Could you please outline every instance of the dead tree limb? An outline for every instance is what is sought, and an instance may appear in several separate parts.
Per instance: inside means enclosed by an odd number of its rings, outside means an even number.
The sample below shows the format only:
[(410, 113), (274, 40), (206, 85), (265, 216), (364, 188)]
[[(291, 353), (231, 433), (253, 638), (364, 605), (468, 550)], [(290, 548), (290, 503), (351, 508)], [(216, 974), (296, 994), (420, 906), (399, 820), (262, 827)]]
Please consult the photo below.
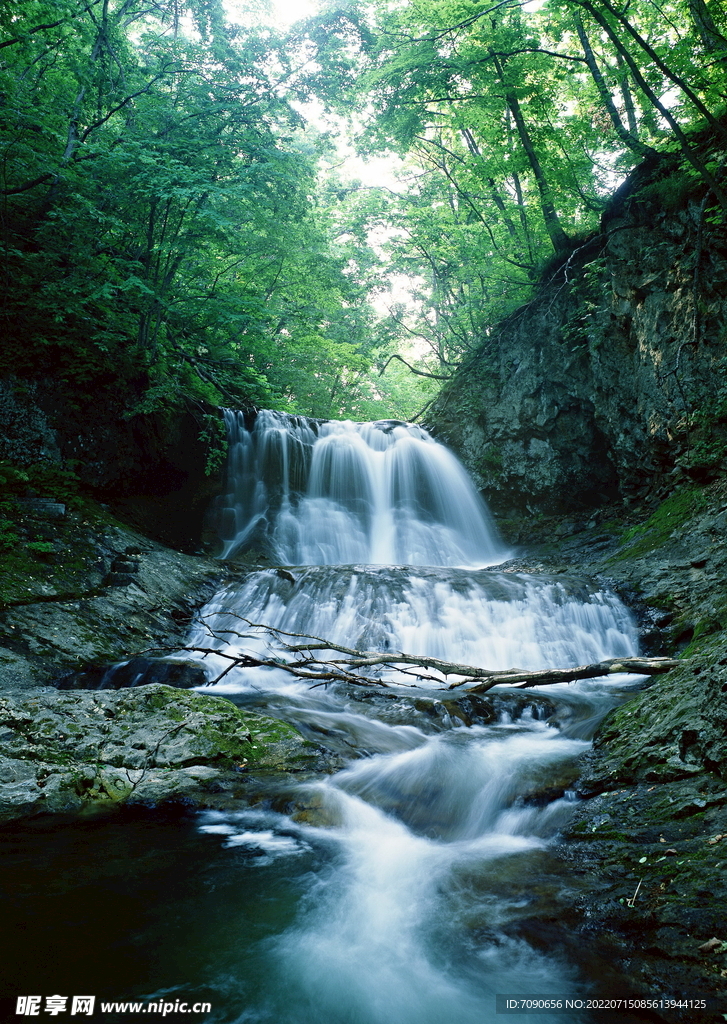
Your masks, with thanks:
[[(679, 660), (659, 657), (655, 658), (632, 657), (607, 659), (601, 662), (564, 669), (553, 669), (533, 671), (515, 669), (490, 673), (487, 682), (467, 688), (467, 693), (482, 693), (497, 685), (515, 685), (519, 688), (526, 688), (600, 677), (613, 674), (625, 674), (652, 675), (667, 672), (680, 664)], [(470, 679), (451, 684), (448, 688), (453, 689), (470, 681)]]
[(232, 655), (218, 649), (189, 645), (181, 650), (197, 654), (218, 656), (226, 659), (231, 663), (206, 685), (216, 685), (231, 671), (236, 668), (247, 668), (260, 667), (281, 669), (299, 678), (314, 682), (314, 686), (327, 685), (334, 682), (344, 682), (359, 685), (387, 687), (388, 684), (379, 679), (366, 677), (351, 673), (340, 667), (326, 667), (328, 663), (309, 660), (293, 663), (274, 658), (259, 658), (244, 654)]
[[(209, 685), (216, 683), (235, 667), (261, 667), (278, 668), (300, 678), (313, 681), (316, 686), (337, 682), (368, 686), (375, 685), (386, 687), (392, 685), (375, 676), (360, 674), (361, 669), (381, 668), (399, 671), (415, 677), (419, 681), (440, 684), (450, 676), (463, 677), (447, 686), (450, 690), (465, 686), (468, 693), (483, 693), (498, 685), (510, 685), (523, 688), (569, 682), (615, 674), (653, 675), (666, 672), (680, 664), (679, 660), (661, 657), (652, 658), (638, 657), (613, 658), (577, 667), (541, 670), (516, 669), (494, 670), (447, 661), (432, 657), (395, 652), (360, 651), (317, 636), (295, 633), (250, 621), (232, 612), (226, 613), (251, 628), (262, 631), (283, 650), (268, 657), (245, 654), (234, 654), (212, 647), (188, 646), (185, 650), (205, 655), (219, 655), (231, 662)], [(243, 633), (231, 628), (213, 627), (205, 623), (211, 638), (225, 644), (232, 638), (251, 639), (259, 634)], [(314, 653), (323, 651), (344, 654), (346, 658), (337, 658)], [(401, 667), (410, 666), (422, 671), (413, 673)], [(285, 654), (293, 656), (293, 660), (286, 660)], [(290, 640), (301, 640), (305, 642), (295, 643)]]

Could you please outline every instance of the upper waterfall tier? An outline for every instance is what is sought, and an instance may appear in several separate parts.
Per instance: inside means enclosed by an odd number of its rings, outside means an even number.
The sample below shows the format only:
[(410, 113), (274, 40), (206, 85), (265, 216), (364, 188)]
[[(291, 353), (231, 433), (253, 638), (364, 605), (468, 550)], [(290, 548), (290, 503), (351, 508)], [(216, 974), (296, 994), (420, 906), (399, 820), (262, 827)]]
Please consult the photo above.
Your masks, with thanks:
[(456, 566), (481, 566), (499, 563), (507, 556), (483, 502), (457, 459), (420, 427), (396, 421), (362, 423), (311, 420), (272, 411), (258, 412), (252, 430), (247, 427), (244, 413), (229, 410), (225, 412), (229, 446), (226, 494), (219, 500), (219, 530), (223, 545), (222, 557), (228, 557), (249, 543), (267, 548), (278, 563), (292, 565), (317, 565), (354, 563)]

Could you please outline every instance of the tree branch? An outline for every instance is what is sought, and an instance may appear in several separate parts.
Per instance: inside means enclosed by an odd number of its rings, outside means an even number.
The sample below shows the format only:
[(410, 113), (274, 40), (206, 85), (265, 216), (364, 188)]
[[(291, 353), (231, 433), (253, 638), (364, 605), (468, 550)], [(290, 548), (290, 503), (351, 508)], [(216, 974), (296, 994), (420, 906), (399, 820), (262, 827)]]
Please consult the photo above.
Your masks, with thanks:
[[(534, 671), (515, 669), (491, 673), (489, 680), (485, 683), (468, 688), (467, 693), (482, 693), (497, 685), (506, 685), (519, 684), (517, 688), (526, 688), (600, 677), (613, 674), (630, 674), (647, 675), (662, 674), (681, 664), (677, 659), (632, 657), (607, 659), (601, 662), (564, 669), (553, 669)], [(469, 681), (464, 679), (461, 683), (450, 684), (449, 689), (453, 689)]]
[(46, 23), (38, 25), (20, 34), (0, 42), (0, 48), (11, 46), (16, 44), (39, 32), (57, 27), (73, 20), (85, 13), (102, 1), (100, 0), (91, 0), (93, 1), (74, 14), (51, 23)]
[(515, 0), (502, 0), (488, 8), (480, 11), (460, 22), (432, 34), (414, 37), (405, 33), (384, 31), (384, 35), (399, 38), (404, 38), (412, 42), (433, 42), (470, 25), (482, 18), (504, 7), (523, 7), (525, 3)]
[(451, 380), (452, 375), (439, 375), (415, 369), (398, 354), (393, 354), (387, 360), (380, 372), (379, 376), (383, 375), (391, 361), (395, 359), (401, 362), (413, 373), (417, 375), (437, 380), (447, 381)]
[[(280, 669), (299, 678), (314, 681), (316, 686), (337, 682), (368, 686), (375, 685), (386, 687), (396, 684), (368, 675), (361, 675), (359, 670), (380, 667), (392, 669), (398, 666), (412, 666), (422, 671), (406, 675), (415, 675), (418, 680), (441, 684), (450, 674), (464, 677), (446, 687), (451, 690), (473, 683), (477, 685), (467, 687), (466, 693), (483, 693), (499, 685), (512, 685), (523, 688), (569, 682), (615, 674), (651, 675), (664, 673), (680, 664), (679, 660), (661, 657), (652, 658), (638, 657), (613, 658), (577, 667), (540, 670), (512, 669), (492, 670), (421, 655), (414, 655), (398, 652), (359, 651), (317, 636), (295, 633), (250, 621), (232, 612), (224, 612), (255, 630), (261, 630), (274, 640), (286, 653), (295, 655), (295, 660), (287, 661), (279, 656), (266, 657), (244, 654), (232, 654), (212, 647), (188, 646), (183, 650), (206, 655), (217, 655), (229, 660), (230, 664), (208, 685), (214, 685), (234, 668), (265, 667)], [(223, 643), (234, 637), (238, 639), (253, 639), (253, 635), (230, 628), (211, 628), (202, 617), (211, 637)], [(315, 651), (330, 651), (347, 655), (342, 659), (315, 656)], [(302, 640), (303, 644), (289, 641)]]

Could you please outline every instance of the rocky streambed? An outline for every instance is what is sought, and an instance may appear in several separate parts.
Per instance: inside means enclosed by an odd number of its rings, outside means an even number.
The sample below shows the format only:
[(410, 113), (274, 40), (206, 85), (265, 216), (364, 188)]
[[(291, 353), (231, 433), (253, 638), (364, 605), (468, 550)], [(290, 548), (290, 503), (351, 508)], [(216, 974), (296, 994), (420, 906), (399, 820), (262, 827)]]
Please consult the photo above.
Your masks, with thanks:
[[(557, 573), (578, 569), (609, 584), (633, 610), (639, 622), (643, 648), (650, 653), (674, 653), (682, 659), (680, 667), (656, 679), (608, 716), (596, 735), (593, 749), (582, 758), (576, 809), (566, 829), (561, 853), (586, 889), (575, 899), (575, 929), (607, 963), (640, 986), (645, 995), (671, 993), (680, 1005), (663, 1015), (668, 1021), (722, 1020), (727, 1012), (727, 704), (727, 494), (722, 483), (703, 488), (687, 487), (648, 507), (611, 507), (584, 521), (537, 523), (531, 557), (524, 564)], [(695, 999), (707, 999), (708, 1010), (689, 1003)]]
[[(670, 995), (684, 1004), (645, 1019), (717, 1021), (727, 1009), (727, 941), (723, 921), (727, 856), (727, 603), (723, 587), (727, 572), (727, 493), (717, 485), (680, 491), (657, 507), (607, 508), (581, 522), (530, 521), (519, 559), (510, 565), (520, 571), (582, 572), (613, 587), (636, 612), (647, 653), (676, 653), (684, 658), (681, 667), (649, 684), (607, 718), (581, 765), (577, 802), (559, 852), (576, 882), (570, 929), (601, 964), (645, 994)], [(82, 671), (97, 682), (107, 665), (137, 655), (163, 657), (183, 645), (193, 613), (221, 583), (225, 571), (212, 559), (173, 552), (115, 521), (107, 511), (86, 506), (48, 524), (54, 553), (26, 551), (8, 559), (0, 593), (0, 816), (6, 820), (47, 812), (174, 804), (217, 809), (264, 802), (283, 790), (286, 773), (315, 775), (338, 769), (342, 755), (320, 730), (299, 731), (258, 709), (236, 706), (224, 698), (160, 683), (116, 690), (58, 690), (63, 680)], [(487, 720), (488, 709), (468, 707), (466, 697), (450, 710), (423, 699), (412, 711), (424, 719), (452, 712), (465, 724)], [(166, 679), (195, 683), (194, 668), (175, 660)], [(548, 922), (527, 940), (549, 944)], [(710, 1008), (702, 1012), (684, 1001), (707, 998)]]

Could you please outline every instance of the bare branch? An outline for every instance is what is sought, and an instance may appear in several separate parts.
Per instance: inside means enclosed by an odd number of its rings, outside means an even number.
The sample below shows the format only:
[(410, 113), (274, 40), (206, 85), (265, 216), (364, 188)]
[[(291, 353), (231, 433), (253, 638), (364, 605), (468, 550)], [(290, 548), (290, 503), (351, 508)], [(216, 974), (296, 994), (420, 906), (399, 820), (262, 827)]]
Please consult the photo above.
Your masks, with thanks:
[[(281, 669), (299, 678), (314, 681), (316, 686), (339, 682), (358, 685), (387, 687), (396, 683), (388, 683), (379, 678), (360, 674), (360, 670), (380, 667), (391, 670), (397, 668), (400, 673), (431, 683), (443, 684), (442, 678), (454, 675), (463, 677), (447, 687), (451, 690), (467, 685), (466, 693), (483, 693), (500, 684), (526, 688), (600, 677), (615, 674), (651, 675), (664, 673), (680, 664), (679, 660), (662, 657), (649, 658), (639, 657), (612, 658), (595, 663), (573, 667), (542, 670), (511, 669), (494, 670), (446, 661), (432, 657), (395, 652), (359, 651), (316, 636), (290, 632), (250, 621), (230, 611), (225, 613), (270, 636), (285, 652), (297, 656), (290, 662), (279, 656), (266, 658), (245, 654), (232, 654), (221, 650), (192, 645), (184, 649), (191, 652), (218, 655), (230, 661), (230, 665), (209, 684), (214, 685), (235, 667), (265, 667)], [(222, 643), (226, 638), (251, 639), (250, 635), (232, 629), (208, 628), (211, 636)], [(346, 658), (316, 657), (313, 652), (325, 650), (345, 654)], [(415, 673), (399, 666), (411, 666), (421, 670)], [(305, 642), (291, 644), (285, 637)]]
[[(632, 657), (607, 659), (601, 662), (565, 669), (553, 669), (534, 671), (513, 669), (502, 672), (491, 673), (488, 682), (468, 688), (467, 693), (482, 693), (497, 685), (518, 685), (518, 689), (594, 678), (614, 674), (626, 674), (651, 675), (665, 673), (680, 664), (679, 660), (659, 657), (655, 658)], [(470, 680), (465, 680), (450, 685), (449, 690), (462, 685)]]

